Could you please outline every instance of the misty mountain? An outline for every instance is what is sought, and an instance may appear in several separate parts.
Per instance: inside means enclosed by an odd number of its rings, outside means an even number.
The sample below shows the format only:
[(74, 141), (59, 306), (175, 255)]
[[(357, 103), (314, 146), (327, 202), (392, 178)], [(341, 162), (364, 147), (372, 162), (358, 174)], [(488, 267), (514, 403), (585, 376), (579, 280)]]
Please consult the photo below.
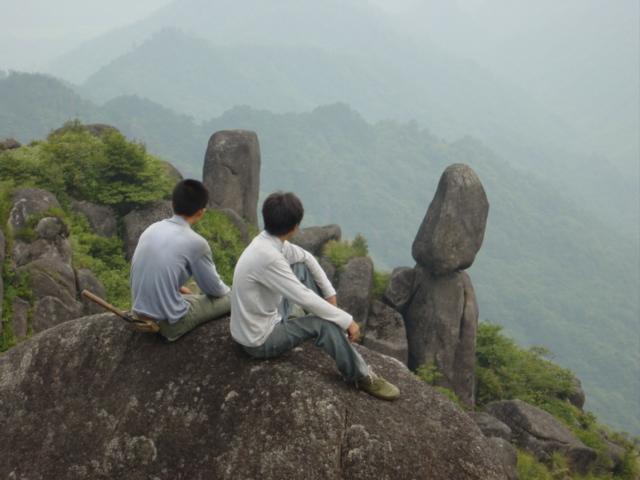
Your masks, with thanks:
[[(543, 176), (578, 199), (604, 221), (638, 237), (639, 191), (635, 181), (637, 138), (627, 119), (625, 111), (607, 98), (622, 99), (615, 82), (628, 84), (623, 76), (594, 71), (586, 53), (573, 47), (565, 49), (560, 64), (544, 63), (550, 47), (556, 43), (558, 34), (539, 20), (522, 29), (530, 37), (541, 36), (535, 56), (527, 53), (533, 41), (519, 41), (513, 27), (501, 38), (490, 29), (496, 11), (508, 21), (519, 9), (499, 0), (485, 1), (479, 14), (464, 14), (453, 4), (431, 11), (433, 1), (415, 12), (413, 30), (364, 1), (341, 2), (282, 1), (276, 2), (178, 0), (142, 21), (97, 38), (65, 56), (56, 72), (67, 75), (79, 68), (85, 69), (83, 94), (100, 102), (123, 95), (139, 95), (202, 120), (241, 104), (280, 113), (305, 111), (335, 101), (350, 103), (369, 120), (395, 119), (401, 121), (414, 118), (449, 140), (468, 134), (478, 138), (520, 167)], [(590, 29), (566, 29), (574, 40)], [(601, 97), (592, 101), (583, 94), (596, 88)], [(606, 137), (607, 149), (596, 148), (597, 139)], [(478, 47), (468, 52), (458, 46), (477, 43)], [(458, 34), (441, 35), (449, 28)], [(507, 76), (504, 69), (517, 72)]]
[[(30, 116), (22, 125), (36, 123), (36, 119), (74, 117), (77, 113), (67, 105), (89, 105), (86, 121), (111, 123), (128, 135), (145, 142), (149, 150), (170, 160), (190, 176), (200, 177), (207, 139), (215, 130), (234, 128), (253, 128), (260, 137), (263, 162), (261, 187), (263, 194), (277, 189), (294, 190), (300, 194), (306, 206), (305, 224), (340, 223), (347, 236), (364, 233), (379, 267), (387, 268), (412, 264), (410, 245), (434, 192), (441, 172), (449, 163), (462, 162), (473, 166), (487, 189), (491, 207), (485, 243), (471, 272), (478, 292), (482, 317), (504, 325), (522, 344), (544, 344), (554, 352), (556, 360), (576, 371), (584, 382), (590, 407), (608, 422), (625, 430), (640, 431), (633, 413), (637, 411), (638, 365), (637, 339), (628, 333), (637, 331), (639, 272), (628, 265), (638, 265), (637, 243), (596, 220), (579, 202), (546, 180), (516, 168), (470, 136), (451, 143), (420, 127), (417, 122), (368, 122), (358, 112), (342, 104), (321, 107), (305, 113), (276, 114), (247, 107), (236, 108), (201, 124), (139, 97), (117, 97), (101, 107), (81, 100), (68, 87), (53, 79), (26, 75), (20, 80), (0, 80), (0, 99), (12, 98), (23, 107), (0, 117), (0, 138), (13, 128), (10, 122), (27, 111)], [(41, 132), (33, 137), (17, 136), (22, 142), (40, 137), (61, 124), (40, 124)], [(43, 100), (38, 92), (43, 90), (65, 101)], [(27, 93), (29, 81), (34, 92)], [(588, 350), (589, 362), (583, 361)]]

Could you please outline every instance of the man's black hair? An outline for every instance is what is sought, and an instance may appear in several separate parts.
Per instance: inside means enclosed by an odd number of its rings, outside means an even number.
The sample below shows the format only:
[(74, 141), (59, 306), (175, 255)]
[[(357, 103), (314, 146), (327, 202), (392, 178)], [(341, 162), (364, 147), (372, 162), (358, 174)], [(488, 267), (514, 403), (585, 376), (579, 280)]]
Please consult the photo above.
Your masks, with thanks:
[(209, 199), (209, 192), (201, 181), (190, 179), (184, 179), (175, 185), (172, 195), (172, 206), (175, 214), (186, 216), (192, 216), (199, 210), (207, 206)]
[(275, 192), (268, 196), (263, 204), (262, 211), (265, 230), (272, 235), (279, 236), (284, 235), (288, 233), (301, 223), (304, 213), (304, 209), (301, 201), (294, 193), (288, 192)]

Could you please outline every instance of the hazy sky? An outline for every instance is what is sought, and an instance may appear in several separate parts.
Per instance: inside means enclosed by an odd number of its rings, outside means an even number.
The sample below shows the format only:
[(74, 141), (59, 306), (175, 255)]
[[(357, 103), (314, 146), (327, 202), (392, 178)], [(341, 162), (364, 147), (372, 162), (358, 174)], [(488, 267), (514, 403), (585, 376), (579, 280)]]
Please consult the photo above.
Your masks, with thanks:
[(37, 68), (40, 63), (48, 61), (54, 56), (82, 42), (116, 27), (128, 24), (143, 18), (156, 9), (168, 4), (170, 0), (7, 0), (0, 0), (0, 9), (2, 20), (2, 29), (0, 29), (0, 69), (32, 70)]

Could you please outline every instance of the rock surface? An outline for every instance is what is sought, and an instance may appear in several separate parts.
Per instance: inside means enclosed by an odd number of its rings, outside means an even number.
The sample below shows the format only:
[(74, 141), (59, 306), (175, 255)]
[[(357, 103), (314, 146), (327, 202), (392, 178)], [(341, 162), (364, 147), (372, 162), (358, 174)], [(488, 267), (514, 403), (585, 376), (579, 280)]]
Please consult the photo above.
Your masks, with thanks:
[(503, 422), (486, 412), (477, 411), (473, 411), (468, 414), (476, 423), (482, 432), (487, 437), (498, 437), (510, 442), (512, 433), (510, 427)]
[(392, 272), (386, 289), (384, 293), (383, 300), (390, 306), (403, 314), (415, 290), (414, 288), (415, 270), (409, 267), (397, 267)]
[(161, 161), (162, 167), (166, 175), (175, 183), (177, 183), (183, 180), (183, 176), (177, 168), (171, 163), (167, 161)]
[(23, 188), (15, 190), (12, 200), (13, 205), (9, 215), (8, 223), (14, 229), (19, 229), (27, 226), (27, 218), (31, 215), (43, 212), (51, 208), (59, 208), (60, 204), (53, 194), (45, 190), (34, 188)]
[(203, 171), (203, 181), (210, 193), (210, 206), (217, 209), (230, 208), (253, 225), (258, 226), (257, 211), (257, 205), (259, 192), (260, 170), (261, 159), (258, 138), (255, 132), (243, 130), (217, 131), (210, 138), (205, 156)]
[(104, 314), (67, 322), (25, 341), (0, 357), (0, 452), (0, 478), (113, 479), (215, 479), (259, 478), (264, 480), (297, 479), (423, 479), (490, 480), (507, 478), (489, 443), (465, 413), (393, 360), (357, 346), (372, 367), (401, 387), (402, 398), (392, 403), (377, 400), (342, 382), (330, 358), (309, 343), (277, 359), (265, 361), (250, 360), (230, 339), (227, 320), (211, 322), (173, 344), (165, 344), (156, 336), (133, 333), (112, 315)]
[(493, 446), (495, 455), (501, 460), (502, 465), (509, 480), (518, 480), (517, 459), (517, 449), (505, 439), (498, 437), (488, 437), (488, 443)]
[(368, 316), (370, 303), (372, 299), (373, 279), (373, 263), (371, 259), (367, 257), (357, 257), (350, 260), (345, 266), (339, 277), (337, 293), (337, 298), (339, 307), (351, 314), (356, 322), (365, 324)]
[(92, 230), (97, 234), (106, 237), (111, 237), (117, 235), (117, 217), (115, 211), (110, 207), (93, 203), (86, 201), (82, 201), (72, 200), (71, 205), (73, 210), (84, 215), (87, 219)]
[(512, 431), (512, 439), (514, 444), (536, 456), (540, 461), (549, 461), (554, 452), (558, 451), (567, 455), (574, 470), (585, 472), (596, 458), (596, 452), (584, 445), (581, 441), (577, 439), (571, 431), (548, 413), (521, 400), (510, 400), (490, 403), (485, 407), (486, 411), (509, 426)]
[(331, 240), (339, 241), (341, 238), (341, 229), (339, 225), (331, 224), (333, 225), (319, 226), (314, 226), (302, 229), (301, 229), (294, 235), (290, 241), (317, 256), (321, 256), (324, 245)]
[(571, 394), (568, 399), (573, 405), (580, 409), (583, 409), (586, 399), (585, 393), (582, 387), (582, 385), (579, 379), (573, 376), (573, 390)]
[(134, 210), (127, 214), (123, 219), (123, 242), (127, 259), (131, 260), (140, 236), (147, 227), (156, 222), (173, 216), (172, 206), (170, 201), (157, 201)]
[(488, 201), (483, 187), (478, 177), (470, 167), (462, 164), (455, 164), (448, 167), (442, 175), (435, 195), (430, 205), (417, 234), (412, 247), (412, 254), (417, 263), (425, 267), (435, 275), (443, 275), (470, 267), (483, 242), (489, 207)]
[(332, 262), (326, 257), (320, 257), (318, 261), (328, 278), (331, 283), (333, 284), (335, 280), (336, 274), (336, 269)]
[[(76, 273), (77, 288), (80, 295), (83, 290), (88, 290), (101, 298), (106, 298), (106, 291), (103, 285), (96, 277), (90, 269), (78, 269)], [(93, 302), (86, 299), (80, 296), (82, 305), (82, 315), (89, 315), (103, 312), (104, 310), (98, 305)]]
[(18, 141), (13, 138), (8, 138), (0, 140), (0, 152), (6, 150), (16, 149), (21, 147), (21, 145)]
[(361, 344), (372, 350), (388, 355), (397, 359), (405, 365), (407, 364), (408, 354), (406, 332), (402, 316), (396, 311), (378, 300), (372, 302), (364, 332), (364, 337)]
[(26, 336), (28, 331), (29, 315), (30, 306), (29, 302), (19, 297), (15, 297), (12, 301), (11, 309), (12, 315), (11, 321), (12, 323), (12, 328), (15, 338), (20, 339)]
[(424, 364), (434, 364), (442, 375), (437, 384), (453, 390), (463, 403), (472, 407), (475, 400), (475, 345), (478, 317), (478, 309), (472, 285), (466, 272), (462, 272), (436, 277), (424, 269), (416, 269), (416, 279), (417, 289), (404, 317), (407, 331), (409, 354), (408, 367), (413, 370)]

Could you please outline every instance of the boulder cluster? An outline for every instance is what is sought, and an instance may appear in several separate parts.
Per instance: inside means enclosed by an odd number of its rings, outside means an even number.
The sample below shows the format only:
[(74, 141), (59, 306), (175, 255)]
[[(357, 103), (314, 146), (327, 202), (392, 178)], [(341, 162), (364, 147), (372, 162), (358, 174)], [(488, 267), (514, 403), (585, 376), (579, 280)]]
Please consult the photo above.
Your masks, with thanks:
[(97, 312), (96, 306), (80, 299), (79, 292), (83, 289), (88, 288), (99, 294), (104, 294), (104, 288), (89, 269), (75, 269), (72, 265), (72, 250), (68, 238), (69, 234), (68, 225), (54, 212), (61, 207), (56, 197), (48, 191), (34, 188), (25, 188), (14, 191), (7, 227), (13, 232), (13, 239), (9, 253), (11, 274), (14, 279), (16, 294), (11, 301), (11, 314), (10, 323), (14, 336), (19, 339), (25, 337), (30, 329), (34, 334), (64, 321)]

